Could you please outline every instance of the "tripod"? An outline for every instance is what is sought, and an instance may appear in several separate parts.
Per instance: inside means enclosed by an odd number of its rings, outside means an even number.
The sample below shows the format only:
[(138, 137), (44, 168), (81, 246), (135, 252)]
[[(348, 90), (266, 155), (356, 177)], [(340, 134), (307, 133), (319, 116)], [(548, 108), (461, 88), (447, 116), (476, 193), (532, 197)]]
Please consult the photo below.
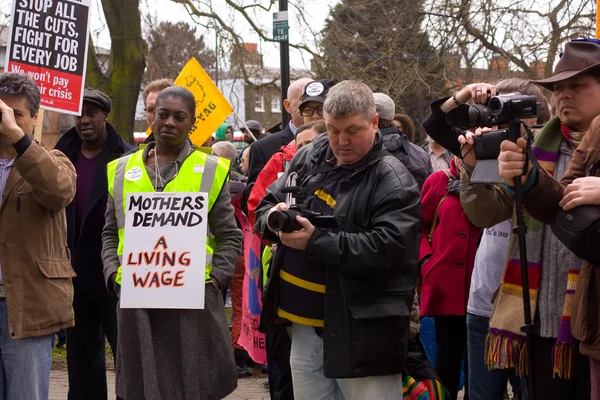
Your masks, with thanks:
[[(514, 177), (514, 184), (516, 215), (517, 223), (513, 230), (518, 237), (522, 285), (522, 293), (524, 309), (524, 324), (520, 330), (526, 335), (527, 339), (528, 374), (526, 374), (527, 390), (527, 395), (529, 400), (535, 400), (535, 380), (533, 368), (533, 354), (531, 344), (531, 336), (533, 328), (533, 323), (531, 313), (530, 295), (529, 290), (527, 253), (526, 248), (526, 237), (527, 229), (524, 219), (523, 196), (522, 176)], [(516, 143), (517, 139), (521, 137), (520, 130), (521, 122), (517, 120), (509, 123), (509, 131), (508, 136), (509, 140)], [(528, 163), (529, 157), (526, 156), (526, 163), (524, 169), (525, 173), (528, 168)]]

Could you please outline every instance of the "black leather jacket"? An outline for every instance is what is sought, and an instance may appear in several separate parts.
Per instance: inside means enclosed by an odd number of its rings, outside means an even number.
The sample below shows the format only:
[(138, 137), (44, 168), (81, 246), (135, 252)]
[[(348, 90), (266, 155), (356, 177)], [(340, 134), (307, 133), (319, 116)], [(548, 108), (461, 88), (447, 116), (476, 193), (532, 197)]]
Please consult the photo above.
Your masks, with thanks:
[[(395, 156), (382, 153), (382, 135), (378, 132), (372, 151), (355, 165), (348, 181), (341, 184), (333, 214), (341, 230), (337, 233), (316, 229), (305, 250), (308, 258), (326, 268), (325, 323), (323, 334), (324, 346), (324, 373), (328, 378), (349, 378), (402, 373), (409, 330), (409, 318), (416, 283), (421, 220), (419, 188), (411, 174)], [(309, 171), (320, 166), (334, 156), (328, 144), (327, 135), (323, 134), (296, 154), (287, 173), (269, 187), (266, 195), (256, 211), (256, 229), (268, 240), (276, 242), (278, 238), (265, 226), (269, 209), (284, 199), (281, 190), (290, 172), (299, 174), (298, 187), (323, 179), (323, 174), (304, 176)], [(270, 279), (265, 291), (261, 321), (261, 330), (265, 331), (277, 321), (276, 311), (279, 287), (280, 249), (275, 255), (271, 265)]]

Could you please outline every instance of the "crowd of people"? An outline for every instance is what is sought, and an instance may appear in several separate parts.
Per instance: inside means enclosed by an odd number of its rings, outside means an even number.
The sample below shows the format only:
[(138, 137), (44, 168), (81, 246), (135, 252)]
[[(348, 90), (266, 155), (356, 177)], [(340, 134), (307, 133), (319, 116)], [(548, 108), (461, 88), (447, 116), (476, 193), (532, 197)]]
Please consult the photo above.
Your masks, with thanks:
[[(268, 381), (271, 399), (458, 399), (463, 375), (465, 400), (504, 400), (510, 384), (514, 399), (600, 399), (600, 280), (592, 260), (578, 256), (552, 232), (557, 213), (600, 204), (600, 41), (587, 39), (568, 42), (552, 76), (535, 82), (516, 78), (470, 84), (435, 102), (422, 126), (430, 138), (423, 147), (416, 144), (413, 120), (397, 111), (393, 99), (357, 81), (299, 79), (291, 83), (282, 104), (292, 120), (279, 132), (265, 133), (259, 121), (243, 121), (244, 150), (234, 147), (234, 126), (224, 123), (201, 147), (191, 143), (188, 136), (195, 122), (196, 102), (191, 92), (166, 78), (149, 83), (142, 94), (151, 134), (139, 149), (128, 144), (107, 119), (112, 110), (111, 97), (93, 88), (84, 89), (82, 113), (51, 151), (32, 139), (40, 103), (39, 87), (24, 74), (0, 74), (0, 400), (40, 400), (48, 398), (54, 335), (65, 329), (70, 400), (106, 399), (111, 390), (122, 400), (222, 399), (235, 390), (238, 379), (251, 375), (255, 361), (240, 342), (248, 258), (244, 251), (245, 230), (258, 234), (265, 250), (258, 283), (262, 294), (260, 326), (251, 327), (265, 334)], [(204, 302), (203, 309), (120, 308), (128, 193), (204, 192), (208, 194)], [(477, 160), (477, 142), (497, 126), (456, 127), (450, 116), (468, 105), (486, 105), (497, 93), (531, 95), (538, 110), (522, 120), (519, 140), (503, 140), (492, 163), (499, 181), (482, 181), (477, 175), (491, 160)], [(435, 361), (422, 343), (419, 327), (424, 316), (435, 321)], [(116, 388), (107, 386), (105, 352), (107, 340), (115, 358)], [(523, 191), (524, 227), (514, 200)], [(225, 311), (226, 293), (231, 296), (232, 316), (228, 322)], [(528, 308), (532, 316), (531, 330), (523, 330)], [(529, 281), (526, 288), (522, 280), (523, 267)], [(552, 92), (548, 101), (542, 89)]]

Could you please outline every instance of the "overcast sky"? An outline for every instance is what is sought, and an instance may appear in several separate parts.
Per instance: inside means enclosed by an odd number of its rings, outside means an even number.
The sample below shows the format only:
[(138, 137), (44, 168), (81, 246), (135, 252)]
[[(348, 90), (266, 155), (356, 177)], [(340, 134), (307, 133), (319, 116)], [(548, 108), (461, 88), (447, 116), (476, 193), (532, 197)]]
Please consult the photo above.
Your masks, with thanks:
[[(223, 5), (223, 12), (227, 17), (221, 16), (224, 20), (231, 21), (231, 25), (238, 31), (245, 41), (258, 43), (266, 66), (279, 66), (279, 46), (271, 43), (261, 43), (257, 34), (252, 30), (250, 25), (239, 15), (229, 15), (227, 7)], [(175, 4), (169, 0), (140, 0), (142, 13), (149, 13), (157, 17), (159, 21), (183, 21), (193, 24), (192, 20), (182, 5)], [(302, 0), (304, 16), (313, 30), (320, 31), (329, 12), (330, 6), (339, 0)], [(105, 26), (101, 7), (100, 0), (92, 0), (93, 4), (91, 31), (100, 33), (98, 43), (101, 47), (110, 47), (110, 41), (108, 30)], [(302, 35), (310, 37), (306, 32), (301, 32), (298, 19), (297, 12), (294, 8), (290, 7), (289, 14), (290, 40), (297, 43), (301, 39)], [(256, 11), (254, 16), (255, 22), (268, 32), (269, 37), (272, 37), (272, 12), (279, 10), (276, 5), (271, 12), (261, 11)], [(310, 58), (307, 54), (303, 55), (298, 51), (290, 49), (290, 66), (300, 68), (310, 68)], [(208, 46), (214, 48), (215, 44), (215, 34), (213, 30), (209, 30), (204, 33)], [(244, 0), (244, 4), (255, 4), (257, 0)], [(268, 6), (269, 0), (258, 0)], [(220, 4), (221, 0), (212, 0), (214, 4)], [(314, 48), (314, 43), (307, 43), (307, 45)]]

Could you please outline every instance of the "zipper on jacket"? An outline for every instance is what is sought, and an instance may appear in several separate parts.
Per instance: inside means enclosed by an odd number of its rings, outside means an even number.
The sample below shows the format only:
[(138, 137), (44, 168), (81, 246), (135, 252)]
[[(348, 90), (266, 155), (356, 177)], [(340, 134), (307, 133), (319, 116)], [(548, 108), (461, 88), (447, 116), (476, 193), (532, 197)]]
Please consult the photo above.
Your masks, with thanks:
[(20, 211), (21, 205), (21, 194), (19, 193), (17, 194), (16, 207), (16, 211)]

